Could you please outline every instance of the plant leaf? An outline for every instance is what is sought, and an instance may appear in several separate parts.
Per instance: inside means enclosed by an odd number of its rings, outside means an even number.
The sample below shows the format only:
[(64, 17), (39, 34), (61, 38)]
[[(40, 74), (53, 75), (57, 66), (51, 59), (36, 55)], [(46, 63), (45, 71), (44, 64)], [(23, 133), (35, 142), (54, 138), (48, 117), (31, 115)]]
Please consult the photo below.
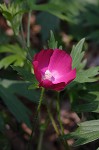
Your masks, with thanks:
[[(50, 33), (50, 38), (48, 42), (48, 45), (49, 49), (57, 49), (58, 47), (58, 41), (55, 40), (54, 34), (51, 30)], [(62, 46), (60, 44), (59, 49), (62, 49)]]
[(10, 112), (14, 115), (17, 120), (17, 121), (21, 122), (25, 122), (30, 128), (31, 126), (31, 125), (29, 117), (31, 115), (31, 111), (18, 99), (20, 98), (15, 95), (17, 94), (19, 96), (27, 98), (27, 100), (31, 100), (29, 101), (34, 102), (38, 104), (40, 95), (40, 91), (32, 90), (34, 91), (28, 90), (28, 86), (31, 84), (26, 82), (21, 81), (5, 80), (1, 80), (0, 83), (0, 96), (5, 104), (8, 108)]
[(83, 101), (84, 100), (89, 103), (81, 104), (80, 106), (80, 104), (76, 106), (75, 104), (72, 108), (72, 110), (80, 113), (83, 112), (94, 112), (99, 113), (99, 92), (97, 91), (92, 91), (87, 93), (85, 92), (84, 94), (84, 90), (82, 94), (80, 94), (79, 98), (81, 98), (81, 100), (83, 96)]
[(91, 67), (91, 68), (84, 70), (79, 71), (77, 72), (77, 76), (75, 80), (75, 81), (80, 83), (89, 82), (94, 82), (98, 80), (98, 79), (94, 77), (99, 74), (99, 67)]
[(9, 3), (7, 6), (4, 2), (4, 4), (0, 4), (0, 10), (2, 14), (5, 18), (6, 19), (8, 24), (13, 30), (16, 35), (20, 34), (19, 33), (19, 28), (21, 23), (23, 12), (23, 8), (22, 10), (21, 5), (18, 4), (14, 2), (15, 3)]
[(38, 83), (35, 77), (32, 73), (21, 67), (11, 66), (14, 70), (18, 72), (18, 74), (22, 76), (25, 81), (29, 81), (36, 85), (38, 85)]
[(30, 91), (32, 90), (28, 90), (28, 87), (32, 84), (24, 81), (9, 80), (3, 79), (5, 80), (1, 80), (0, 83), (4, 88), (9, 89), (7, 90), (11, 92), (9, 93), (20, 95), (18, 96), (23, 96), (27, 98), (27, 100), (29, 100), (38, 104), (40, 95), (40, 91), (36, 90)]
[(99, 139), (99, 120), (90, 120), (92, 121), (88, 121), (81, 123), (78, 124), (79, 127), (78, 128), (76, 131), (66, 135), (62, 136), (64, 139), (68, 139), (72, 138), (76, 139), (75, 144), (74, 142), (73, 146), (77, 146), (85, 144), (93, 141)]
[(81, 113), (79, 112), (94, 112), (99, 113), (99, 101), (94, 101), (92, 102), (87, 104), (83, 104), (81, 105), (75, 106), (71, 109), (73, 109), (73, 111)]
[(84, 52), (82, 52), (83, 45), (85, 41), (85, 38), (81, 39), (83, 40), (80, 40), (76, 46), (73, 46), (73, 48), (71, 52), (72, 60), (73, 58), (72, 67), (77, 69), (79, 65), (80, 64), (82, 59), (84, 55)]
[(8, 91), (8, 89), (6, 89), (0, 85), (0, 95), (4, 103), (5, 103), (9, 110), (16, 118), (19, 122), (25, 122), (30, 128), (31, 125), (30, 120), (28, 114), (29, 113), (30, 115), (30, 112), (28, 108), (20, 101), (19, 101), (17, 97)]
[(7, 56), (0, 61), (0, 68), (4, 68), (3, 67), (6, 69), (10, 64), (14, 64), (16, 66), (23, 66), (24, 64), (24, 62), (26, 58), (26, 54), (25, 50), (24, 50), (20, 47), (17, 45), (0, 45), (0, 53), (7, 53), (11, 54)]
[(52, 31), (50, 31), (50, 38), (48, 42), (48, 46), (50, 49), (54, 49), (58, 47), (58, 43), (55, 39), (54, 35)]

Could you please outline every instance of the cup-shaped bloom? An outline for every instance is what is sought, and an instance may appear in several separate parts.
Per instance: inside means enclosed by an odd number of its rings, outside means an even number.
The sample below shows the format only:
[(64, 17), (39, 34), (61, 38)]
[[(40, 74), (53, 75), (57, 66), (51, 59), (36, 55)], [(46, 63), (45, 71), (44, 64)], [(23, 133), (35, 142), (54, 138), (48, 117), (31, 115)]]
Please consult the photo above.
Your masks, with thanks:
[(37, 54), (34, 57), (32, 62), (34, 70), (34, 74), (35, 74), (37, 81), (38, 79), (39, 85), (40, 87), (44, 87), (45, 88), (54, 90), (59, 91), (64, 89), (66, 85), (70, 83), (70, 82), (76, 78), (76, 69), (72, 69), (72, 60), (71, 56), (64, 51), (59, 49), (51, 50), (53, 49), (49, 49), (47, 50), (42, 50)]

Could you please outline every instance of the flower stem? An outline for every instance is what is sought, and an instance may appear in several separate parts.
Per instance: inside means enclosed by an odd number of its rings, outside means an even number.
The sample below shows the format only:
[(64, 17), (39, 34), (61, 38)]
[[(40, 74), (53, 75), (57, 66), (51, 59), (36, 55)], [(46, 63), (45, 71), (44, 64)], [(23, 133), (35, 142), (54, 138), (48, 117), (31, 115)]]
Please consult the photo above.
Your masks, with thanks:
[(60, 126), (62, 134), (63, 135), (64, 134), (64, 130), (61, 119), (60, 108), (59, 95), (60, 93), (58, 91), (57, 95), (57, 99), (56, 103), (58, 115), (58, 119)]
[(26, 43), (24, 35), (23, 26), (22, 21), (21, 23), (21, 28), (20, 26), (21, 32), (21, 33), (23, 44), (23, 48), (26, 49)]
[[(58, 91), (57, 96), (57, 105), (56, 103), (58, 115), (58, 119), (60, 126), (62, 137), (64, 134), (64, 130), (61, 119), (60, 108), (60, 102), (59, 95), (60, 93)], [(69, 146), (66, 140), (64, 139), (62, 139), (62, 142), (64, 146), (65, 150), (70, 150)]]
[(31, 16), (31, 12), (30, 10), (28, 14), (28, 18), (27, 31), (27, 47), (30, 48), (30, 22)]
[(38, 114), (39, 113), (42, 102), (45, 89), (43, 88), (42, 88), (40, 97), (39, 104), (37, 110)]
[(30, 136), (30, 140), (29, 141), (27, 150), (31, 150), (31, 145), (32, 141), (35, 131), (37, 124), (38, 117), (40, 110), (41, 105), (42, 103), (44, 92), (44, 90), (46, 89), (42, 88), (39, 102), (35, 116), (32, 129), (32, 132)]
[(42, 143), (43, 139), (44, 131), (40, 131), (40, 133), (38, 145), (37, 150), (41, 150), (42, 148)]
[(47, 105), (47, 111), (50, 119), (55, 130), (58, 136), (60, 136), (60, 133), (57, 126), (55, 121), (53, 117), (51, 112), (50, 111), (49, 107)]
[[(61, 134), (59, 130), (53, 117), (51, 112), (50, 111), (49, 107), (47, 105), (47, 111), (50, 119), (55, 130), (55, 131), (60, 138), (60, 136)], [(66, 145), (65, 141), (60, 139), (60, 141), (64, 146), (65, 150), (70, 150), (68, 146)]]

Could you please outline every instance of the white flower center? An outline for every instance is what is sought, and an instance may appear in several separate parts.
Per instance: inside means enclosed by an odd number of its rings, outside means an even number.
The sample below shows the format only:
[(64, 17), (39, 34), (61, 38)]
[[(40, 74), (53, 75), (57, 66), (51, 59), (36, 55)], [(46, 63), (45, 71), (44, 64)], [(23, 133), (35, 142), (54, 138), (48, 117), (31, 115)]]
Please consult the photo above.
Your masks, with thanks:
[(42, 78), (44, 79), (42, 80), (46, 80), (46, 79), (51, 81), (55, 78), (51, 75), (53, 74), (48, 70), (46, 70), (45, 73)]

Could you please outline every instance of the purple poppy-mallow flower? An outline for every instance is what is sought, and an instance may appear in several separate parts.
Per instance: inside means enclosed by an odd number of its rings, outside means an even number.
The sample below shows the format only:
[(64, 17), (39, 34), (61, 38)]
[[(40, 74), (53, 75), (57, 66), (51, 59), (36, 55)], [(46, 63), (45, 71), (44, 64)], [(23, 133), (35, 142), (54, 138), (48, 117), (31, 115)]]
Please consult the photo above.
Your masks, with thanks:
[(38, 79), (39, 85), (40, 87), (44, 87), (45, 88), (54, 90), (59, 91), (64, 89), (66, 85), (70, 83), (70, 82), (76, 78), (76, 69), (72, 69), (72, 60), (71, 56), (64, 51), (59, 49), (51, 50), (53, 49), (49, 49), (47, 50), (42, 50), (37, 54), (34, 57), (32, 62), (34, 70), (34, 74), (35, 74), (37, 81)]

